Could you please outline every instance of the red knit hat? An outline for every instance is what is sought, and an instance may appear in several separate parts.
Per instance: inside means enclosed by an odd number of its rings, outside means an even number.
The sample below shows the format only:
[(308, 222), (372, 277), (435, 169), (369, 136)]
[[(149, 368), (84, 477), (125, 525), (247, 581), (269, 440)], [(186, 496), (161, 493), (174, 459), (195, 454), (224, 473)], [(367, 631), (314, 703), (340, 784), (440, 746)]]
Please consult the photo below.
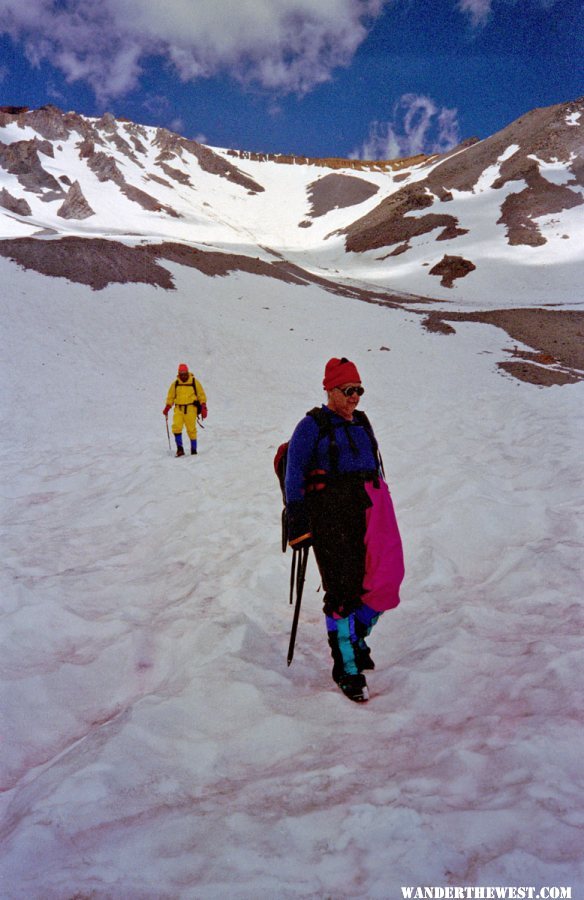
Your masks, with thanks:
[(178, 367), (178, 372), (189, 372), (187, 364), (183, 363), (180, 363)]
[(323, 382), (324, 389), (329, 391), (338, 386), (349, 383), (361, 383), (361, 378), (357, 369), (354, 363), (344, 357), (342, 358), (333, 358), (328, 361), (325, 367), (325, 372)]

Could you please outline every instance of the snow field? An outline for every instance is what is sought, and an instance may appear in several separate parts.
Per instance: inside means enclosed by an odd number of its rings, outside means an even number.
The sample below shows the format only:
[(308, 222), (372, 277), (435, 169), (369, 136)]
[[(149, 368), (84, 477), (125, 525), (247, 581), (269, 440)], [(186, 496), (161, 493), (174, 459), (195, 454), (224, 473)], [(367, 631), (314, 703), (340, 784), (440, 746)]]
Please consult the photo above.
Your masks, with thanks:
[[(212, 279), (174, 266), (175, 293), (144, 286), (112, 286), (100, 292), (25, 272), (0, 259), (5, 346), (2, 439), (2, 686), (3, 728), (0, 873), (3, 896), (12, 900), (63, 900), (77, 894), (118, 900), (226, 898), (397, 898), (402, 884), (567, 884), (582, 887), (580, 724), (581, 720), (582, 520), (577, 485), (581, 478), (582, 384), (544, 390), (503, 377), (495, 368), (507, 338), (497, 329), (463, 323), (451, 337), (423, 332), (418, 316), (242, 274)], [(344, 353), (356, 361), (367, 390), (363, 400), (379, 439), (405, 545), (407, 574), (401, 607), (382, 618), (371, 639), (377, 670), (368, 678), (372, 700), (361, 708), (349, 703), (332, 683), (314, 561), (310, 562), (294, 662), (285, 664), (292, 613), (287, 600), (290, 555), (280, 553), (280, 493), (272, 468), (272, 455), (305, 411), (325, 398), (320, 384), (325, 360)], [(161, 411), (178, 362), (187, 361), (208, 392), (209, 410), (197, 458), (172, 458)]]

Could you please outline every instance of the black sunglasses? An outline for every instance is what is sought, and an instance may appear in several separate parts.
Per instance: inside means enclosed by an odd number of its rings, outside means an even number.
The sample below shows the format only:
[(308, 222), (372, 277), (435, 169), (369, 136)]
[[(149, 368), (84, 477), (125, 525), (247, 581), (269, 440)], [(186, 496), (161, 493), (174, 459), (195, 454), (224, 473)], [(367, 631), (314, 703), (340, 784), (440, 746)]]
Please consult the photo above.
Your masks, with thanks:
[(340, 387), (334, 388), (340, 391), (346, 397), (352, 397), (354, 393), (359, 397), (363, 395), (365, 391), (364, 387), (360, 386), (354, 387), (350, 387), (342, 388)]

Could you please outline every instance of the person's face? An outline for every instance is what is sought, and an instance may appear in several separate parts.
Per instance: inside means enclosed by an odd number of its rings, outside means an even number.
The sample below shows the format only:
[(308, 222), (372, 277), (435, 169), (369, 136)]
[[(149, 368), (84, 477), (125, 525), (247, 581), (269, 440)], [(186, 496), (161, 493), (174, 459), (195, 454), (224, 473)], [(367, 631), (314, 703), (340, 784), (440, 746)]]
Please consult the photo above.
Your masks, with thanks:
[(328, 392), (328, 406), (331, 410), (347, 420), (351, 420), (355, 409), (359, 403), (360, 397), (354, 389), (359, 388), (362, 392), (362, 385), (358, 382), (350, 382), (335, 388)]
[(179, 379), (184, 382), (186, 382), (188, 378), (188, 372), (179, 372)]

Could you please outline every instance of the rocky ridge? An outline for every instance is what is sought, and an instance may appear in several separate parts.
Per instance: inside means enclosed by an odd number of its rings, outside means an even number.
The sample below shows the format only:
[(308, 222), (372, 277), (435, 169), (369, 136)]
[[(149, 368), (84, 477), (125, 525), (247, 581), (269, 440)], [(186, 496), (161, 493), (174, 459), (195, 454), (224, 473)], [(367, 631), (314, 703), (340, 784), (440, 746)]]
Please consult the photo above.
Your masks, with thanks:
[[(559, 213), (584, 203), (584, 144), (579, 120), (584, 114), (584, 98), (572, 103), (534, 110), (491, 137), (449, 154), (433, 165), (427, 175), (383, 200), (377, 207), (344, 229), (347, 250), (356, 253), (393, 246), (390, 256), (409, 251), (411, 238), (441, 229), (435, 240), (451, 239), (468, 233), (461, 229), (456, 218), (442, 211), (442, 205), (453, 200), (453, 191), (462, 195), (475, 193), (481, 179), (497, 161), (501, 162), (499, 173), (484, 186), (499, 192), (517, 182), (518, 189), (505, 195), (500, 203), (501, 214), (496, 224), (504, 224), (509, 245), (539, 246), (547, 242), (536, 220), (540, 217)], [(563, 162), (570, 176), (562, 185), (543, 177), (542, 167)], [(436, 210), (440, 207), (440, 212), (429, 212), (420, 217), (410, 215), (422, 209)]]
[[(106, 114), (95, 120), (51, 106), (34, 109), (0, 106), (0, 219), (11, 223), (0, 240), (0, 254), (28, 269), (90, 285), (96, 291), (113, 282), (147, 282), (169, 291), (174, 283), (166, 262), (192, 267), (213, 278), (239, 270), (296, 284), (316, 284), (333, 293), (391, 306), (404, 305), (421, 315), (423, 306), (436, 301), (415, 291), (394, 290), (392, 281), (405, 259), (410, 273), (422, 270), (446, 293), (462, 294), (460, 286), (493, 270), (482, 248), (496, 242), (527, 276), (525, 248), (534, 255), (546, 250), (551, 220), (566, 241), (582, 237), (565, 214), (584, 205), (584, 99), (530, 112), (486, 140), (470, 139), (443, 156), (377, 161), (325, 159), (213, 149), (166, 130), (134, 123)], [(582, 376), (584, 361), (568, 340), (581, 312), (550, 309), (541, 320), (549, 334), (552, 319), (556, 322), (553, 346), (542, 337), (541, 329), (524, 326), (524, 340), (535, 348), (531, 357), (525, 349), (500, 365), (507, 373), (542, 384), (565, 383)], [(455, 321), (483, 321), (511, 331), (510, 318), (491, 312), (438, 312), (425, 320), (426, 327), (443, 334), (453, 334)], [(512, 330), (518, 340), (523, 319), (531, 323), (541, 310), (512, 309)], [(491, 203), (487, 214), (470, 215), (487, 196)], [(353, 273), (360, 257), (367, 261), (367, 278)], [(475, 234), (478, 218), (487, 231)], [(583, 281), (576, 278), (574, 300)], [(389, 273), (377, 280), (369, 272)]]

